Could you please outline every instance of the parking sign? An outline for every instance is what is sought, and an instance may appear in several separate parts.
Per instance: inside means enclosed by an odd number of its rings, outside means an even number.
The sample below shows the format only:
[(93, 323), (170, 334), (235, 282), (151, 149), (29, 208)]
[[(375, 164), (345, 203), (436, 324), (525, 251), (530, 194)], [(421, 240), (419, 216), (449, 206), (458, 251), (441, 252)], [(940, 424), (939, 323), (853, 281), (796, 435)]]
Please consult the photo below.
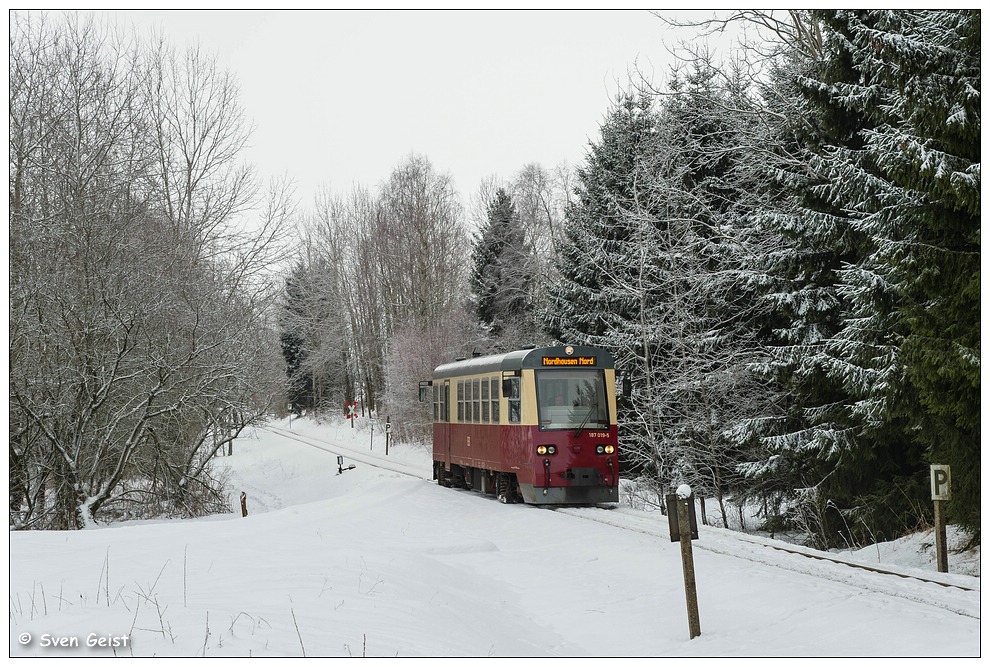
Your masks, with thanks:
[(931, 465), (931, 491), (933, 500), (942, 500), (946, 501), (951, 499), (951, 486), (950, 466), (946, 465)]

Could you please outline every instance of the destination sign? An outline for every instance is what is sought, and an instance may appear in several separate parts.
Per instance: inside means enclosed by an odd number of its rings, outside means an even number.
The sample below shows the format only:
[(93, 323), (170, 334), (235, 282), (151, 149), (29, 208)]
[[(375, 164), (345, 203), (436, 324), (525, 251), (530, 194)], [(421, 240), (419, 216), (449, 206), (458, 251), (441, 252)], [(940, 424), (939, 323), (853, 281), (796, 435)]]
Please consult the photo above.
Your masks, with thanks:
[(584, 357), (580, 356), (576, 357), (561, 357), (557, 356), (553, 357), (544, 356), (542, 359), (543, 366), (596, 366), (596, 356)]

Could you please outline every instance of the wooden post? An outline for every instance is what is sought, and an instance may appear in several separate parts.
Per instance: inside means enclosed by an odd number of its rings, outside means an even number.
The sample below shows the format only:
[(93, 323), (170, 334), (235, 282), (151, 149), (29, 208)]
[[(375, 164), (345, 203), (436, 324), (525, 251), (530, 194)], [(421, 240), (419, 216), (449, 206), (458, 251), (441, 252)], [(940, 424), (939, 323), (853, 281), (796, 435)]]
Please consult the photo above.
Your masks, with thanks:
[(240, 495), (240, 501), (242, 513), (242, 517), (247, 517), (248, 513), (246, 503), (246, 492), (242, 491)]
[(683, 485), (677, 491), (676, 511), (679, 528), (679, 535), (689, 628), (690, 640), (700, 635), (700, 617), (697, 597), (695, 571), (693, 559), (692, 538), (690, 527), (690, 503), (694, 501), (689, 486)]
[(385, 435), (385, 455), (387, 456), (389, 451), (390, 437), (391, 424), (390, 423), (390, 416), (386, 416)]
[(937, 571), (947, 573), (948, 567), (946, 525), (945, 502), (951, 499), (951, 484), (950, 465), (930, 465), (931, 481), (931, 493), (934, 504), (935, 526), (934, 530), (935, 534), (936, 558)]
[(936, 556), (937, 572), (948, 573), (947, 540), (945, 509), (944, 507), (945, 501), (941, 500), (934, 500), (935, 529), (935, 536)]

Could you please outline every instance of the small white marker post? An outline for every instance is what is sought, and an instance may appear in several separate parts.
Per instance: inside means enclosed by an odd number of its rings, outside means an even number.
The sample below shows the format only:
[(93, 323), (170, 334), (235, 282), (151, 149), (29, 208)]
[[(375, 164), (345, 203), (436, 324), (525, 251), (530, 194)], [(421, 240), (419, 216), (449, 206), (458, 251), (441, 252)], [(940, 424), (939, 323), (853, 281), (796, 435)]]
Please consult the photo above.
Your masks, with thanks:
[(948, 569), (945, 502), (951, 499), (951, 484), (950, 465), (931, 465), (931, 492), (934, 505), (935, 525), (935, 538), (937, 571), (947, 573)]

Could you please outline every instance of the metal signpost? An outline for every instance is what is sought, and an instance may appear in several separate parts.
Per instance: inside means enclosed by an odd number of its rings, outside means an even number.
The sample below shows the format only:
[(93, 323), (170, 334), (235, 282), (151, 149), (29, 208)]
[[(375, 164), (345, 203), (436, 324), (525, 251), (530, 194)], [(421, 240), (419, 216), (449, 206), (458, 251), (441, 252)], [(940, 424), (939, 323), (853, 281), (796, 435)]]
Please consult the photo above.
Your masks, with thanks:
[(931, 493), (934, 504), (935, 526), (935, 537), (937, 568), (938, 572), (948, 572), (947, 544), (946, 529), (945, 502), (951, 499), (951, 482), (950, 465), (931, 465)]

